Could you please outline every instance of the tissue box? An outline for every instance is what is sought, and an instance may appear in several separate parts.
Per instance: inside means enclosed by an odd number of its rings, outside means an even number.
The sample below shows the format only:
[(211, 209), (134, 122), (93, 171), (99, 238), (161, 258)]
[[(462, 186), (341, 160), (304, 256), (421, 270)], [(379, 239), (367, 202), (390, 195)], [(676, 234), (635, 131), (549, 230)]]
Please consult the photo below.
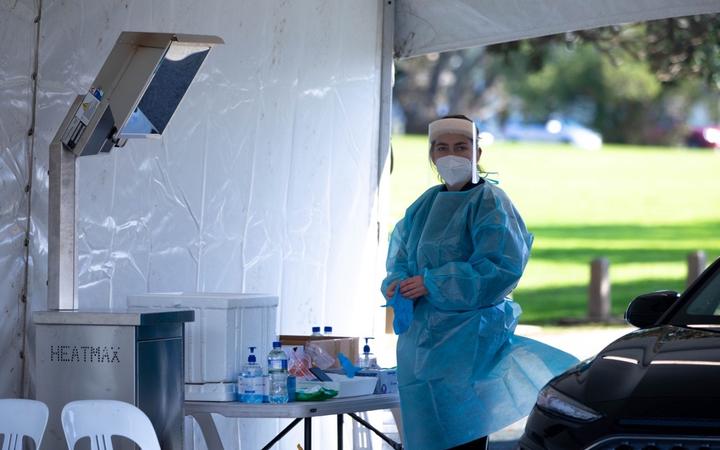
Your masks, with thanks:
[(389, 394), (398, 392), (398, 386), (397, 373), (395, 369), (374, 369), (372, 370), (363, 370), (357, 373), (355, 377), (373, 377), (377, 379), (374, 391), (374, 394)]
[(395, 369), (387, 369), (385, 370), (381, 370), (378, 374), (378, 381), (375, 393), (382, 394), (398, 393), (398, 384), (397, 373)]
[(359, 353), (360, 337), (354, 337), (317, 336), (288, 335), (282, 335), (278, 338), (283, 346), (304, 346), (310, 342), (318, 346), (335, 358), (335, 362), (332, 368), (336, 368), (340, 367), (337, 357), (338, 353), (342, 352), (354, 363), (358, 359)]

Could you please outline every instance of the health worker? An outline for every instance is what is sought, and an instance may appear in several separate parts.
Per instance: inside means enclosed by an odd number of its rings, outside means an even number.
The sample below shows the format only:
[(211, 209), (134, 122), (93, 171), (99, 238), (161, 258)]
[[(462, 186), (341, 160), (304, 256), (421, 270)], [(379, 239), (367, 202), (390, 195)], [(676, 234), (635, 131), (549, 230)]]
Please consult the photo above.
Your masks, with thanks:
[(499, 187), (479, 176), (479, 162), (482, 151), (474, 122), (464, 116), (447, 116), (429, 124), (429, 158), (444, 183), (426, 190), (408, 209), (392, 233), (387, 262), (387, 275), (380, 288), (390, 304), (401, 299), (413, 305), (404, 309), (406, 327), (401, 327), (397, 345), (397, 369), (403, 428), (403, 446), (409, 450), (486, 449), (488, 435), (529, 414), (539, 390), (550, 379), (578, 362), (574, 357), (544, 344), (513, 334), (521, 312), (520, 306), (508, 298), (521, 276), (528, 260), (533, 239), (519, 213), (506, 194)]

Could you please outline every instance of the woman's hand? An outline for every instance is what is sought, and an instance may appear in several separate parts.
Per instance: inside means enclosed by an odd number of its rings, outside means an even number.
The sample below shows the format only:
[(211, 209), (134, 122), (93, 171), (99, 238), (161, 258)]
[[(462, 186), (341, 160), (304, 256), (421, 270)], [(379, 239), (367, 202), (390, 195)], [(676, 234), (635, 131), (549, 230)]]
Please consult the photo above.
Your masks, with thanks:
[(393, 281), (388, 287), (385, 293), (387, 299), (391, 299), (395, 294), (396, 286), (397, 288), (398, 281)]
[(400, 282), (400, 291), (403, 296), (409, 299), (413, 299), (413, 300), (428, 294), (428, 290), (426, 288), (424, 284), (424, 280), (423, 276), (418, 275), (404, 280)]

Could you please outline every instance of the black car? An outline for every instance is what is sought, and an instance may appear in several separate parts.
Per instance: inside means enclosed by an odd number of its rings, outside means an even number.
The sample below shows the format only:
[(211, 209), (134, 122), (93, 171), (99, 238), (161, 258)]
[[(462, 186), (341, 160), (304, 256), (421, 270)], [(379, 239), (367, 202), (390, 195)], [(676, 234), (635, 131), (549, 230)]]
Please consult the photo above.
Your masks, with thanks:
[(720, 450), (720, 259), (718, 259), (681, 295), (670, 290), (642, 295), (633, 300), (626, 313), (626, 320), (639, 328), (609, 345), (596, 356), (585, 361), (550, 381), (540, 392), (537, 402), (528, 419), (519, 447), (524, 450), (584, 449), (603, 450)]

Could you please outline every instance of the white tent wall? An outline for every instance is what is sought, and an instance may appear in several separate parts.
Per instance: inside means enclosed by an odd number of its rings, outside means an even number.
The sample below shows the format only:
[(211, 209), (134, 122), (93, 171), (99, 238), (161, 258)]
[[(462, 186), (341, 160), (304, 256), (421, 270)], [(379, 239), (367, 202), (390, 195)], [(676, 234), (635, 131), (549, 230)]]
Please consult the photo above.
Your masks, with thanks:
[(29, 178), (29, 157), (33, 138), (28, 132), (32, 126), (32, 80), (35, 33), (34, 19), (37, 13), (32, 1), (16, 3), (0, 2), (0, 325), (0, 397), (22, 397), (22, 352), (25, 316), (25, 303), (26, 249), (24, 244), (28, 222), (29, 192), (25, 191)]
[(720, 0), (596, 0), (592, 1), (560, 0), (447, 0), (440, 2), (433, 0), (396, 0), (395, 33), (395, 54), (399, 57), (410, 57), (435, 52), (440, 52), (492, 44), (610, 25), (698, 14), (720, 12)]
[[(78, 160), (78, 264), (80, 309), (124, 305), (127, 294), (166, 291), (261, 292), (279, 295), (279, 333), (306, 334), (313, 324), (332, 325), (338, 335), (372, 335), (381, 315), (376, 266), (378, 255), (378, 178), (383, 2), (320, 0), (300, 2), (279, 1), (182, 0), (138, 1), (42, 1), (37, 108), (32, 108), (32, 63), (34, 55), (37, 0), (0, 3), (0, 68), (2, 101), (0, 131), (0, 212), (0, 304), (2, 308), (0, 394), (19, 397), (21, 382), (26, 384), (25, 394), (33, 396), (33, 346), (30, 313), (27, 318), (26, 377), (21, 380), (24, 270), (29, 267), (29, 310), (47, 308), (48, 146), (75, 96), (87, 90), (121, 31), (153, 31), (220, 35), (227, 44), (214, 48), (160, 140), (133, 141), (109, 154)], [(260, 448), (288, 421), (218, 420), (229, 449), (236, 433), (243, 435), (242, 448)], [(26, 266), (24, 241), (27, 223), (30, 140), (27, 134), (34, 109), (37, 115), (31, 198), (30, 264)], [(335, 420), (318, 420), (312, 430), (320, 449), (327, 446), (322, 439), (334, 440)], [(302, 433), (301, 427), (284, 438), (281, 448), (294, 449)], [(205, 448), (196, 434), (196, 448)]]

